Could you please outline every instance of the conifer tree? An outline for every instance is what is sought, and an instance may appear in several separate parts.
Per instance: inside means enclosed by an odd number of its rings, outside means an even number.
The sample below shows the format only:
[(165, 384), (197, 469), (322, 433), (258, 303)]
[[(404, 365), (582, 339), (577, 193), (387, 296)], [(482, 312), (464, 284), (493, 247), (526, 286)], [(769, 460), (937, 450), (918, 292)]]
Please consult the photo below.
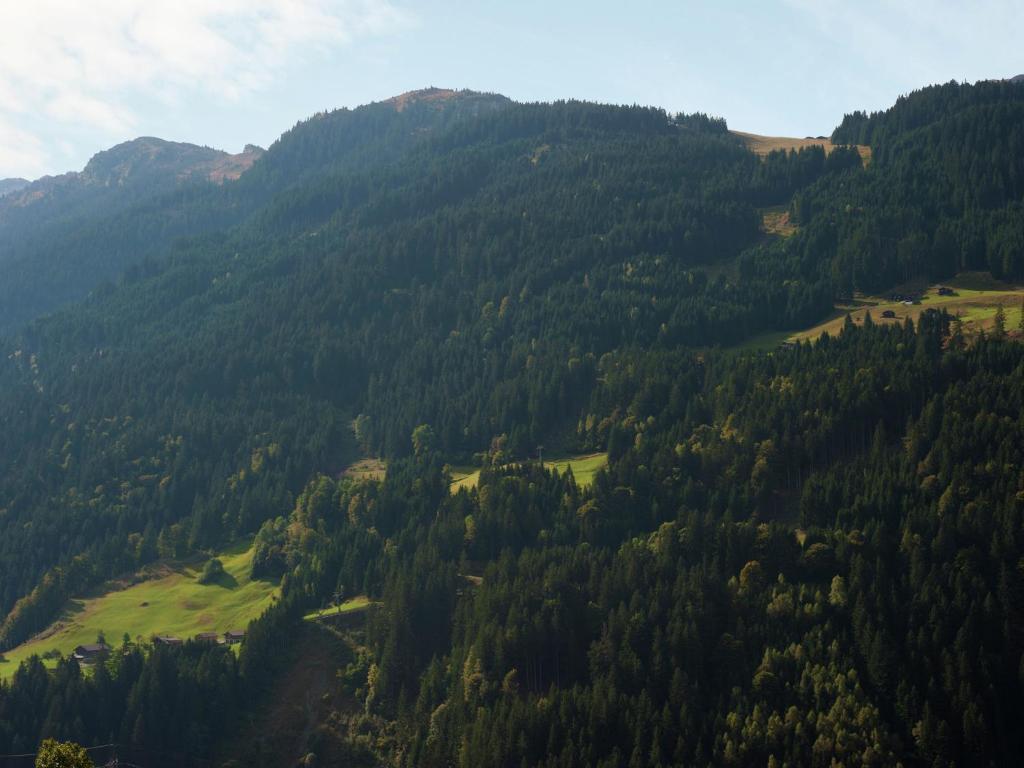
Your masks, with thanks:
[(1002, 303), (997, 305), (994, 318), (994, 325), (993, 334), (995, 338), (1000, 339), (1004, 338), (1006, 333), (1006, 317), (1005, 310)]

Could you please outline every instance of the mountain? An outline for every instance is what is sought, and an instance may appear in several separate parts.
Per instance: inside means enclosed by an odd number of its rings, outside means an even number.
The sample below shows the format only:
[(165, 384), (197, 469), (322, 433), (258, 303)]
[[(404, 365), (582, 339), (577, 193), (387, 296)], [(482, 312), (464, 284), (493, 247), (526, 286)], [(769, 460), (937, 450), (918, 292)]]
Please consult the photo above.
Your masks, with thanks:
[(31, 183), (27, 180), (19, 178), (9, 178), (7, 179), (0, 179), (0, 198), (18, 191)]
[(1024, 74), (1020, 74), (1009, 79), (1009, 82), (1014, 83), (1020, 83), (1024, 82)]
[(383, 165), (398, 159), (411, 148), (443, 134), (455, 124), (470, 119), (496, 114), (512, 104), (506, 97), (495, 94), (428, 88), (353, 109), (346, 108), (318, 114), (298, 124), (275, 142), (264, 162), (259, 164), (256, 174), (245, 182), (251, 187), (260, 186), (264, 192), (261, 202), (267, 201), (270, 193), (317, 176), (325, 176)]
[(82, 297), (105, 281), (115, 280), (125, 268), (161, 254), (175, 237), (209, 228), (211, 217), (220, 225), (224, 220), (199, 209), (197, 201), (205, 189), (236, 179), (249, 170), (263, 152), (253, 146), (237, 156), (209, 148), (145, 137), (124, 143), (94, 156), (82, 171), (38, 179), (0, 198), (0, 329), (13, 326)]
[[(743, 339), (744, 330), (823, 313), (830, 297), (804, 284), (709, 285), (694, 269), (728, 262), (760, 239), (754, 203), (781, 203), (803, 180), (843, 171), (842, 153), (818, 154), (800, 174), (784, 163), (770, 171), (718, 122), (698, 116), (670, 119), (661, 110), (584, 104), (512, 105), (464, 120), (432, 101), (397, 109), (392, 102), (315, 118), (283, 135), (239, 182), (201, 190), (205, 210), (254, 207), (227, 230), (195, 236), (175, 247), (166, 261), (126, 275), (121, 283), (10, 338), (0, 369), (0, 417), (10, 438), (0, 449), (0, 497), (20, 499), (1, 520), (18, 534), (4, 539), (4, 554), (50, 552), (2, 575), (0, 610), (6, 611), (38, 581), (42, 569), (112, 536), (123, 514), (161, 519), (152, 536), (172, 526), (197, 545), (248, 532), (314, 471), (341, 466), (354, 451), (345, 426), (363, 412), (359, 437), (373, 453), (405, 455), (411, 430), (424, 420), (434, 424), (439, 448), (466, 457), (504, 432), (514, 456), (540, 441), (561, 409), (588, 396), (598, 358), (622, 345)], [(225, 485), (241, 457), (268, 448), (268, 440), (281, 446), (284, 463), (268, 462), (258, 486)], [(114, 445), (135, 445), (170, 478), (164, 485), (139, 485), (134, 464), (110, 465)], [(60, 456), (44, 447), (74, 421), (78, 436)], [(131, 513), (115, 497), (122, 482), (138, 489)], [(58, 523), (68, 534), (63, 552), (45, 532)], [(469, 360), (491, 359), (487, 372), (467, 378)], [(163, 442), (166, 435), (181, 435), (184, 446), (208, 445), (198, 453)], [(103, 486), (96, 507), (70, 501)], [(58, 469), (73, 452), (75, 472)], [(538, 322), (550, 330), (536, 342)], [(201, 522), (184, 523), (202, 508)]]
[(166, 257), (176, 239), (234, 226), (256, 212), (284, 188), (318, 177), (384, 164), (457, 121), (492, 113), (510, 103), (503, 96), (429, 88), (355, 110), (346, 109), (315, 115), (284, 134), (265, 158), (263, 149), (250, 146), (236, 156), (213, 149), (143, 137), (97, 154), (82, 171), (41, 179), (0, 200), (0, 330), (11, 329), (82, 297), (103, 284), (116, 281), (129, 270), (148, 269)]
[(972, 85), (952, 83), (929, 87), (900, 98), (892, 108), (870, 115), (855, 113), (846, 116), (833, 134), (833, 142), (865, 144), (872, 148), (872, 165), (842, 190), (828, 188), (811, 189), (796, 202), (797, 215), (839, 227), (842, 231), (831, 252), (834, 273), (845, 283), (847, 296), (855, 290), (878, 291), (921, 275), (939, 281), (962, 271), (985, 270), (1012, 283), (1024, 279), (1024, 249), (1020, 238), (1024, 228), (1024, 211), (1020, 202), (1024, 194), (1024, 90), (1003, 81), (985, 81)]
[(509, 105), (509, 99), (499, 94), (483, 93), (466, 90), (459, 91), (445, 88), (430, 87), (423, 89), (410, 91), (388, 99), (384, 103), (392, 107), (398, 112), (402, 112), (411, 107), (442, 112), (454, 107), (457, 118), (474, 118), (483, 116)]
[(46, 177), (10, 190), (0, 205), (0, 227), (19, 232), (31, 227), (42, 227), (53, 221), (75, 217), (99, 209), (106, 213), (128, 204), (129, 199), (158, 194), (191, 181), (201, 180), (220, 181), (237, 178), (263, 153), (257, 147), (237, 156), (205, 147), (147, 137), (141, 137), (96, 154), (81, 172), (72, 172), (53, 177)]
[[(757, 154), (719, 118), (573, 101), (523, 105), (496, 95), (433, 88), (300, 121), (233, 181), (211, 182), (212, 150), (145, 143), (102, 153), (70, 188), (76, 214), (10, 238), (21, 258), (0, 262), (7, 306), (37, 283), (48, 287), (8, 321), (0, 345), (0, 644), (6, 653), (39, 632), (37, 648), (82, 595), (112, 591), (149, 570), (179, 570), (251, 541), (253, 579), (280, 579), (280, 598), (252, 625), (239, 656), (192, 642), (176, 648), (131, 637), (89, 676), (72, 660), (29, 660), (0, 687), (0, 755), (29, 753), (43, 735), (120, 746), (141, 763), (483, 765), (1009, 764), (1024, 746), (1013, 716), (1024, 707), (1021, 464), (1024, 355), (1016, 306), (990, 307), (963, 319), (912, 304), (899, 319), (867, 316), (812, 344), (778, 341), (872, 297), (982, 269), (991, 281), (1023, 279), (1024, 91), (1004, 82), (922, 88), (877, 114), (849, 113), (824, 146)], [(581, 455), (605, 466), (588, 483), (553, 468)], [(359, 479), (345, 469), (360, 457), (378, 457), (386, 475)], [(158, 190), (130, 202), (128, 188)], [(452, 481), (475, 470), (477, 486)]]

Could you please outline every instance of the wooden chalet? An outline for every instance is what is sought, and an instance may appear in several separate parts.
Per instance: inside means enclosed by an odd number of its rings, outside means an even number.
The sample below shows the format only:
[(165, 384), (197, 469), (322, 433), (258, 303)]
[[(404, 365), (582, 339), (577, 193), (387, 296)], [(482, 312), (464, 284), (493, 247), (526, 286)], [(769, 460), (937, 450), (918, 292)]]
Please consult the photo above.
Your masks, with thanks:
[(154, 644), (173, 647), (181, 646), (183, 643), (182, 639), (172, 636), (158, 636), (154, 638)]
[(219, 636), (217, 632), (209, 631), (198, 633), (195, 637), (195, 641), (199, 643), (216, 644), (219, 642)]
[(246, 630), (231, 630), (224, 633), (224, 637), (225, 643), (231, 645), (243, 642), (246, 636)]
[(84, 663), (93, 663), (108, 656), (111, 650), (110, 646), (104, 643), (91, 643), (77, 646), (74, 651), (73, 656), (77, 661)]

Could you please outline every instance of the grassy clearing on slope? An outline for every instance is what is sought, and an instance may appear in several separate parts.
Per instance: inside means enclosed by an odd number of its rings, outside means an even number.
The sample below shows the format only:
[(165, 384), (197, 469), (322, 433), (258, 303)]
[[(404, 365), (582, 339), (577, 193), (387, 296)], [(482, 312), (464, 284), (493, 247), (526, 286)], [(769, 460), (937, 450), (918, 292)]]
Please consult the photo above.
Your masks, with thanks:
[(345, 601), (338, 607), (319, 609), (307, 613), (303, 618), (308, 621), (316, 620), (325, 617), (356, 613), (364, 611), (374, 604), (366, 595), (360, 595)]
[[(544, 461), (545, 468), (553, 469), (560, 474), (564, 474), (571, 466), (576, 483), (582, 488), (588, 487), (592, 484), (597, 473), (607, 465), (608, 459), (607, 453), (595, 453), (569, 457), (562, 457)], [(464, 466), (451, 468), (452, 483), (450, 487), (451, 492), (455, 493), (462, 488), (470, 489), (476, 487), (479, 481), (480, 470)]]
[[(992, 330), (997, 307), (1001, 304), (1004, 308), (1006, 331), (1013, 332), (1020, 328), (1024, 288), (1003, 283), (992, 278), (989, 273), (962, 273), (944, 285), (955, 290), (955, 296), (939, 296), (939, 285), (928, 287), (921, 284), (903, 289), (898, 292), (922, 296), (920, 304), (908, 305), (882, 297), (862, 297), (849, 304), (841, 305), (825, 320), (808, 329), (794, 333), (780, 332), (769, 332), (752, 337), (735, 348), (750, 351), (767, 351), (776, 348), (785, 341), (815, 340), (825, 333), (835, 336), (840, 333), (848, 313), (855, 325), (861, 325), (869, 311), (875, 324), (902, 323), (908, 317), (915, 321), (928, 309), (943, 309), (950, 314), (961, 318), (966, 333)], [(890, 310), (895, 317), (885, 319), (882, 314)]]
[(243, 629), (269, 606), (278, 593), (278, 583), (250, 579), (252, 549), (243, 545), (219, 555), (226, 573), (217, 581), (207, 585), (198, 584), (197, 578), (202, 570), (203, 562), (174, 566), (159, 577), (97, 596), (72, 600), (52, 626), (36, 637), (6, 653), (0, 665), (0, 679), (9, 678), (24, 659), (56, 649), (63, 655), (69, 654), (77, 645), (94, 642), (99, 632), (104, 631), (108, 644), (118, 646), (124, 634), (149, 640), (152, 635), (170, 635), (188, 639), (203, 631), (225, 632), (231, 629)]
[(753, 336), (731, 348), (744, 351), (757, 352), (774, 350), (790, 338), (791, 334), (787, 331), (774, 331)]
[(589, 487), (593, 482), (598, 472), (608, 464), (608, 453), (596, 453), (593, 454), (561, 459), (555, 459), (549, 462), (545, 462), (545, 466), (553, 468), (560, 474), (564, 474), (567, 469), (571, 468), (577, 484), (581, 487)]
[(346, 477), (358, 480), (384, 480), (388, 466), (384, 460), (376, 458), (365, 458), (356, 462), (348, 467), (340, 473), (340, 477)]
[(450, 467), (450, 474), (452, 478), (450, 489), (452, 493), (456, 493), (462, 487), (469, 489), (477, 486), (479, 478), (480, 470), (467, 465), (459, 465)]
[[(1024, 289), (1007, 286), (986, 290), (958, 287), (955, 281), (949, 284), (957, 293), (952, 296), (939, 296), (937, 286), (928, 289), (919, 304), (909, 305), (879, 297), (869, 297), (858, 307), (842, 308), (831, 318), (807, 330), (791, 335), (794, 340), (816, 339), (826, 332), (834, 336), (840, 332), (848, 312), (855, 324), (863, 324), (866, 315), (869, 311), (875, 323), (902, 323), (908, 317), (916, 322), (922, 313), (930, 309), (943, 309), (953, 316), (959, 315), (964, 322), (966, 331), (991, 330), (997, 306), (1002, 303), (1006, 317), (1006, 326), (1009, 331), (1019, 326), (1021, 312), (1021, 302), (1024, 298)], [(895, 315), (891, 318), (883, 318), (882, 314), (889, 310)]]
[(761, 229), (765, 234), (783, 237), (790, 237), (796, 233), (798, 229), (792, 222), (790, 218), (790, 214), (787, 206), (776, 206), (769, 208), (761, 209), (762, 221)]

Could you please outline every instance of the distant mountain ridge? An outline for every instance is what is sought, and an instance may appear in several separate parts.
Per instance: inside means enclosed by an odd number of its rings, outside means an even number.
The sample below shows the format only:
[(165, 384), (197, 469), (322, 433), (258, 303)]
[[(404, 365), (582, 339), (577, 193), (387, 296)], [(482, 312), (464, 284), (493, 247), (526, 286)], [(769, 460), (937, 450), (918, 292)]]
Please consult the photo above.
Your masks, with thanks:
[[(336, 177), (358, 173), (370, 179), (387, 167), (423, 147), (442, 152), (479, 142), (493, 128), (502, 141), (531, 134), (545, 105), (519, 105), (501, 94), (430, 86), (352, 109), (344, 108), (317, 113), (282, 134), (267, 150), (249, 145), (238, 155), (203, 146), (143, 136), (98, 153), (81, 170), (28, 182), (17, 178), (0, 182), (0, 332), (6, 331), (87, 295), (103, 283), (153, 271), (176, 241), (238, 226), (258, 215), (266, 228), (299, 233), (342, 205), (333, 192)], [(848, 115), (831, 139), (837, 144), (859, 144), (863, 156), (880, 136), (934, 120), (939, 113), (930, 108), (932, 88), (900, 99), (895, 112)], [(1023, 76), (962, 89), (955, 83), (940, 87), (954, 100), (972, 100), (1014, 99)], [(822, 142), (816, 141), (789, 142), (787, 148)], [(366, 195), (358, 185), (349, 194)], [(544, 142), (530, 151), (546, 151)]]
[(431, 87), (407, 92), (398, 96), (352, 109), (344, 108), (318, 113), (298, 123), (273, 143), (252, 177), (246, 179), (245, 185), (273, 185), (298, 183), (303, 179), (384, 164), (394, 160), (418, 143), (441, 134), (454, 123), (496, 113), (512, 105), (512, 100), (499, 94)]
[(510, 99), (499, 94), (484, 92), (429, 87), (423, 89), (413, 90), (388, 99), (383, 102), (392, 105), (397, 112), (402, 112), (411, 105), (423, 105), (430, 109), (439, 110), (455, 105), (464, 112), (476, 115), (489, 112), (511, 103)]
[(1024, 74), (1020, 74), (1009, 79), (1009, 82), (1014, 83), (1024, 83)]
[(20, 178), (9, 178), (0, 180), (0, 198), (16, 192), (31, 183), (28, 180)]
[[(144, 262), (153, 266), (177, 239), (238, 225), (284, 190), (317, 178), (381, 167), (398, 159), (413, 147), (445, 133), (452, 125), (498, 112), (513, 103), (502, 95), (430, 87), (354, 109), (344, 108), (315, 114), (284, 133), (267, 151), (248, 144), (240, 154), (152, 137), (140, 137), (96, 154), (83, 169), (11, 187), (11, 194), (0, 198), (0, 331), (12, 328), (84, 296), (105, 281), (115, 281)], [(290, 217), (288, 210), (275, 210), (272, 215)]]
[(249, 145), (243, 153), (233, 155), (220, 150), (184, 143), (167, 141), (152, 137), (141, 137), (97, 154), (90, 160), (80, 176), (86, 183), (127, 184), (149, 176), (166, 175), (181, 179), (201, 177), (214, 181), (237, 178), (262, 154), (263, 150)]
[[(186, 183), (208, 181), (218, 184), (239, 179), (266, 151), (250, 143), (238, 154), (197, 145), (144, 136), (114, 146), (93, 156), (82, 170), (44, 177), (34, 181), (16, 178), (0, 180), (0, 228), (24, 215), (19, 211), (46, 202), (59, 207), (52, 215), (64, 217), (85, 198), (92, 199), (106, 191), (133, 190), (148, 194), (169, 190)], [(381, 115), (383, 107), (391, 108), (382, 115), (401, 113), (405, 124), (404, 140), (396, 141), (377, 125), (368, 126), (366, 142), (393, 143), (404, 147), (409, 138), (421, 138), (431, 130), (431, 123), (479, 116), (493, 112), (512, 103), (508, 98), (497, 94), (431, 87), (407, 92), (395, 97), (352, 110), (342, 109), (320, 114), (300, 123), (275, 142), (279, 154), (288, 152), (277, 145), (287, 145), (292, 135), (309, 138), (310, 126), (326, 124), (346, 144), (357, 147), (364, 142), (357, 134), (364, 131), (351, 116)], [(330, 158), (317, 158), (316, 169), (322, 171)]]
[(74, 197), (90, 194), (105, 188), (136, 189), (170, 188), (187, 181), (208, 180), (218, 183), (239, 177), (264, 153), (261, 148), (249, 146), (241, 153), (234, 155), (220, 150), (150, 137), (140, 137), (95, 154), (82, 171), (42, 177), (36, 181), (10, 185), (0, 206), (0, 225), (11, 216), (11, 211), (49, 200), (65, 205)]
[(248, 172), (265, 151), (250, 144), (239, 154), (151, 137), (142, 137), (116, 145), (93, 156), (82, 170), (8, 185), (7, 194), (0, 195), (0, 328), (38, 316), (85, 295), (103, 281), (117, 279), (125, 268), (163, 251), (174, 238), (203, 232), (210, 227), (228, 224), (220, 209), (210, 209), (195, 200), (207, 190), (217, 190)]

